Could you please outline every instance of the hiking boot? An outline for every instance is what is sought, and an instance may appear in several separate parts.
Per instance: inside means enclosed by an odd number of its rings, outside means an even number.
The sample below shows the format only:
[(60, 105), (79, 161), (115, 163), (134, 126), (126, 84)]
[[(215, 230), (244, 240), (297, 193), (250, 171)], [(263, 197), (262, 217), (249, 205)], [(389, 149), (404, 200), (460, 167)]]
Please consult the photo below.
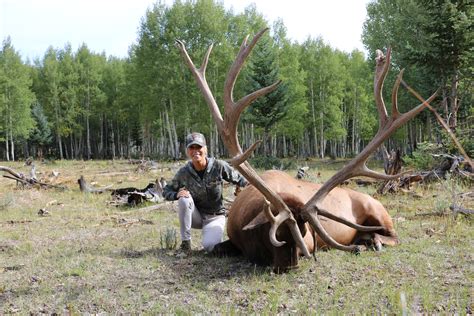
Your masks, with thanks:
[(180, 250), (188, 252), (189, 251), (191, 251), (191, 240), (183, 240), (180, 246)]

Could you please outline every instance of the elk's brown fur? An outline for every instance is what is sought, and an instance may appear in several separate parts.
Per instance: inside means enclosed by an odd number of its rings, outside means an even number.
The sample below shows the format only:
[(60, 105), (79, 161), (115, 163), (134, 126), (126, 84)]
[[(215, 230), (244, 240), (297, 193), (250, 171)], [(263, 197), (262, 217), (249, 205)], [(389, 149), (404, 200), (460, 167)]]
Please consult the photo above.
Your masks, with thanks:
[[(273, 246), (268, 237), (271, 223), (265, 217), (260, 217), (266, 202), (262, 194), (254, 186), (249, 186), (237, 196), (229, 212), (227, 228), (229, 240), (216, 246), (216, 252), (223, 255), (229, 252), (230, 248), (234, 247), (254, 263), (273, 266), (276, 271), (282, 272), (297, 266), (300, 250), (296, 245), (286, 225), (281, 225), (277, 232), (277, 240), (287, 242), (281, 247)], [(384, 227), (380, 231), (369, 233), (364, 233), (333, 220), (322, 218), (321, 223), (330, 236), (342, 245), (349, 245), (362, 242), (369, 242), (378, 247), (383, 244), (392, 246), (398, 244), (398, 238), (393, 226), (392, 219), (381, 203), (368, 195), (346, 188), (334, 188), (324, 200), (322, 205), (324, 209), (331, 211), (335, 215), (361, 225), (371, 225)], [(269, 187), (283, 199), (293, 213), (309, 251), (314, 252), (313, 229), (301, 218), (301, 212), (305, 204), (322, 185), (302, 180), (298, 180), (281, 171), (267, 171), (261, 177)], [(316, 236), (317, 248), (328, 248), (325, 242)], [(243, 229), (258, 216), (262, 219), (250, 229)]]

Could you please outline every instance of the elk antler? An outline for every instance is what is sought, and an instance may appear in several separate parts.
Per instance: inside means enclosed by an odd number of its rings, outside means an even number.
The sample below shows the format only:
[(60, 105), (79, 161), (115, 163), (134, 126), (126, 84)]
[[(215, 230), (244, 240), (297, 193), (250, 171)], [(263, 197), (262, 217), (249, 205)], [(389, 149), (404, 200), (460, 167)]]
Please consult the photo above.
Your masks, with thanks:
[[(402, 114), (398, 111), (397, 96), (398, 89), (402, 81), (403, 69), (399, 74), (392, 90), (392, 114), (389, 118), (382, 95), (383, 84), (389, 69), (390, 63), (390, 55), (391, 51), (389, 47), (386, 57), (380, 50), (377, 50), (376, 65), (376, 69), (374, 79), (374, 94), (379, 116), (379, 127), (378, 131), (372, 140), (363, 150), (363, 151), (352, 160), (342, 169), (329, 179), (304, 206), (302, 214), (303, 218), (309, 221), (310, 225), (319, 233), (321, 238), (330, 246), (341, 250), (350, 251), (357, 250), (357, 246), (352, 245), (350, 246), (341, 245), (326, 233), (319, 220), (318, 214), (333, 219), (331, 213), (322, 209), (321, 203), (331, 190), (344, 181), (355, 176), (365, 176), (379, 179), (388, 180), (398, 178), (402, 174), (392, 175), (384, 175), (371, 170), (366, 166), (366, 162), (370, 155), (402, 125), (422, 111), (436, 96), (436, 91), (430, 98), (406, 113)], [(377, 227), (364, 227), (369, 231)]]
[[(276, 89), (280, 81), (256, 91), (242, 98), (236, 103), (233, 99), (233, 88), (237, 77), (246, 59), (255, 45), (267, 29), (263, 29), (247, 44), (248, 36), (244, 39), (237, 56), (228, 72), (224, 87), (224, 106), (225, 112), (223, 118), (205, 78), (205, 72), (212, 46), (207, 50), (200, 68), (196, 68), (188, 54), (183, 42), (178, 40), (176, 42), (208, 105), (224, 144), (233, 158), (230, 163), (266, 198), (278, 215), (274, 217), (269, 206), (265, 207), (264, 212), (271, 223), (270, 240), (274, 246), (280, 246), (284, 244), (276, 239), (276, 231), (283, 222), (287, 224), (297, 245), (303, 252), (306, 257), (310, 256), (293, 215), (282, 199), (268, 187), (246, 160), (258, 144), (254, 144), (243, 153), (237, 137), (237, 125), (242, 111), (256, 99)], [(424, 109), (424, 103), (409, 112), (402, 115), (398, 112), (396, 101), (396, 94), (401, 81), (401, 73), (394, 87), (392, 118), (388, 117), (382, 95), (383, 83), (389, 68), (390, 49), (386, 57), (378, 50), (377, 64), (374, 89), (377, 107), (379, 112), (380, 127), (375, 137), (363, 151), (345, 167), (337, 173), (308, 201), (303, 210), (303, 216), (327, 244), (337, 249), (352, 251), (356, 247), (340, 245), (330, 237), (319, 222), (318, 214), (362, 231), (374, 231), (384, 229), (378, 226), (371, 227), (358, 225), (322, 209), (319, 204), (331, 190), (345, 180), (355, 176), (366, 176), (383, 179), (394, 179), (401, 175), (390, 176), (379, 174), (366, 168), (365, 163), (371, 153), (399, 127)], [(427, 102), (431, 101), (436, 95), (435, 93)]]
[(279, 195), (272, 191), (264, 182), (246, 160), (253, 150), (256, 148), (257, 144), (252, 145), (246, 152), (242, 152), (237, 135), (237, 127), (240, 116), (243, 110), (250, 104), (259, 97), (271, 92), (276, 89), (280, 82), (278, 81), (271, 85), (258, 90), (242, 98), (236, 102), (233, 99), (233, 89), (238, 75), (246, 59), (255, 45), (261, 37), (269, 28), (266, 28), (257, 33), (250, 43), (247, 45), (248, 35), (244, 40), (241, 46), (238, 54), (229, 70), (224, 86), (224, 118), (222, 118), (220, 111), (206, 80), (205, 76), (205, 72), (212, 46), (207, 50), (200, 68), (196, 68), (193, 62), (189, 56), (182, 41), (176, 40), (176, 44), (193, 75), (210, 109), (212, 115), (224, 144), (233, 158), (231, 162), (236, 169), (256, 188), (257, 188), (279, 214), (274, 219), (272, 216), (272, 227), (270, 231), (270, 239), (275, 246), (280, 246), (284, 243), (276, 240), (276, 230), (281, 223), (286, 222), (297, 245), (302, 251), (306, 257), (310, 257), (309, 253), (295, 219), (292, 213)]

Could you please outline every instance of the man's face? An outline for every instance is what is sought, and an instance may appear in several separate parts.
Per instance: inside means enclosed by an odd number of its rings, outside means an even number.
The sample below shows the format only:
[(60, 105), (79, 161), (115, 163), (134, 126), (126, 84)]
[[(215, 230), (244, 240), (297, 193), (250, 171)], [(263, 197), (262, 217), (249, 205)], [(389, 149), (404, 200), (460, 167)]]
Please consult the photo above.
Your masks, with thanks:
[(187, 148), (187, 154), (190, 159), (194, 162), (200, 163), (204, 162), (207, 156), (207, 148), (206, 146), (202, 147), (198, 145), (191, 145), (191, 146)]

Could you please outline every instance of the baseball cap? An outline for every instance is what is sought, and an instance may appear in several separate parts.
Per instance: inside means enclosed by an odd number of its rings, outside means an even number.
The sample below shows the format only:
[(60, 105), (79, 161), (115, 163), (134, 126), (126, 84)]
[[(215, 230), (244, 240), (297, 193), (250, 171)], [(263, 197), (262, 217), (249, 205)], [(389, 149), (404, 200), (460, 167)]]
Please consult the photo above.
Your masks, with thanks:
[(198, 145), (202, 147), (206, 146), (206, 142), (205, 138), (203, 134), (194, 132), (195, 133), (188, 134), (186, 138), (186, 147), (188, 148), (193, 145)]

